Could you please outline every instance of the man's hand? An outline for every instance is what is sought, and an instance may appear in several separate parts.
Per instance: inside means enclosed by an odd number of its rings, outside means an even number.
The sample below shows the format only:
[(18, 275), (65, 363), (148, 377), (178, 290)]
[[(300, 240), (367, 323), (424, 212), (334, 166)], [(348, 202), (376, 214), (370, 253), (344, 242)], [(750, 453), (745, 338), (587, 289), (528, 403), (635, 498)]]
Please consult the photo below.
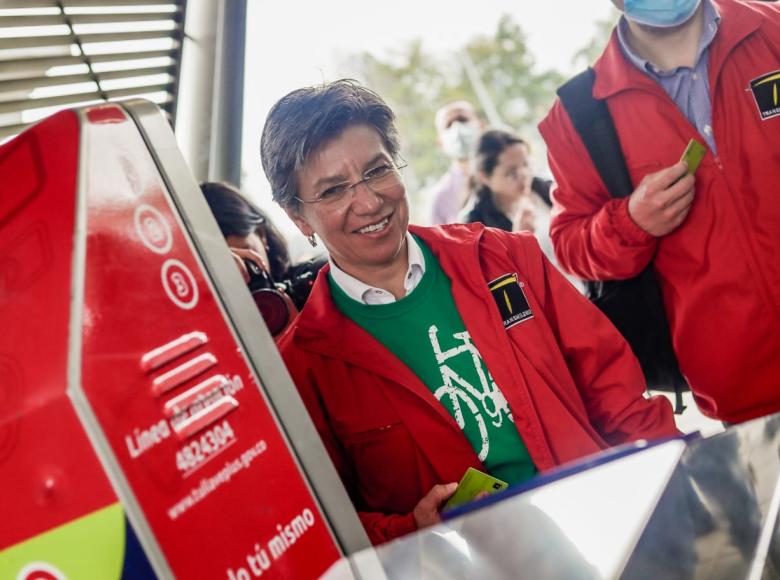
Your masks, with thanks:
[(458, 485), (457, 483), (435, 485), (418, 503), (413, 510), (413, 516), (418, 529), (433, 525), (442, 521), (438, 510), (442, 504), (453, 495)]
[(628, 207), (629, 214), (633, 220), (642, 230), (656, 237), (667, 235), (680, 226), (689, 213), (694, 197), (694, 188), (695, 180), (692, 175), (687, 175), (687, 166), (683, 161), (674, 165), (645, 176), (639, 185), (629, 198)]

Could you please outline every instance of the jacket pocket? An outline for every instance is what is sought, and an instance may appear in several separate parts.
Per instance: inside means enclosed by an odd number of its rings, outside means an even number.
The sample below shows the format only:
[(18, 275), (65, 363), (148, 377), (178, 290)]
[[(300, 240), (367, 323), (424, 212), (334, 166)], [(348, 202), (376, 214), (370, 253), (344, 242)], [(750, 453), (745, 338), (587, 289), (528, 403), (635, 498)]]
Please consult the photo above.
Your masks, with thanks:
[(352, 461), (360, 495), (368, 510), (389, 513), (409, 513), (420, 497), (416, 447), (405, 425), (401, 421), (374, 428), (344, 435), (342, 441)]

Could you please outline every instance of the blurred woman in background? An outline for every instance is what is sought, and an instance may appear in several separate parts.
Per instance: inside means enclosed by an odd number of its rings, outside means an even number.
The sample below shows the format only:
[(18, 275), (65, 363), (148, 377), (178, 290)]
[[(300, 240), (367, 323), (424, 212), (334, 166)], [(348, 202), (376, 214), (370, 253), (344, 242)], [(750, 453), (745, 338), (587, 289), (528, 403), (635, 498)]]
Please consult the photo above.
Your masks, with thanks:
[[(549, 227), (551, 214), (550, 181), (532, 175), (529, 146), (522, 138), (507, 130), (491, 129), (484, 132), (478, 141), (474, 155), (474, 202), (463, 210), (460, 221), (464, 223), (479, 223), (509, 232), (524, 231), (534, 234), (545, 256), (558, 268), (549, 233)], [(565, 277), (582, 293), (584, 288), (581, 280), (565, 273)]]
[(528, 231), (534, 234), (536, 213), (532, 196), (532, 175), (529, 160), (530, 151), (527, 143), (509, 131), (494, 129), (484, 131), (478, 141), (475, 154), (475, 172), (474, 179), (476, 186), (474, 205), (465, 210), (462, 221), (466, 223), (479, 223), (507, 231)]

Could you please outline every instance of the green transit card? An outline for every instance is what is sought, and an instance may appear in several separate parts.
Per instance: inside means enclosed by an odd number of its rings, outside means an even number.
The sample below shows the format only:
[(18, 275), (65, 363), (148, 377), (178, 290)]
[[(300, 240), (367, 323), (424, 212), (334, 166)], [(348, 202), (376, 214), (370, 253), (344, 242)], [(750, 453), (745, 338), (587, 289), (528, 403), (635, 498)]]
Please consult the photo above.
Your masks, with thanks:
[(455, 492), (445, 504), (443, 509), (446, 510), (462, 505), (471, 501), (482, 492), (495, 493), (508, 487), (507, 483), (471, 467), (467, 470), (460, 481)]
[(681, 158), (681, 161), (685, 161), (688, 167), (688, 173), (692, 175), (697, 171), (700, 163), (707, 152), (707, 148), (695, 139), (691, 139), (685, 149)]

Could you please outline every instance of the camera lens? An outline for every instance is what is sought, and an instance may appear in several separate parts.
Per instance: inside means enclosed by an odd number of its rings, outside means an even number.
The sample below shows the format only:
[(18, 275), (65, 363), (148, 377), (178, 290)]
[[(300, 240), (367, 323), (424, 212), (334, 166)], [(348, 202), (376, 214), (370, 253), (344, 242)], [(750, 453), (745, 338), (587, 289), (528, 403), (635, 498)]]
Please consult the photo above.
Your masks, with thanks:
[(289, 307), (279, 292), (271, 289), (259, 289), (252, 292), (253, 299), (265, 322), (271, 335), (275, 336), (283, 330), (289, 321), (290, 317)]

